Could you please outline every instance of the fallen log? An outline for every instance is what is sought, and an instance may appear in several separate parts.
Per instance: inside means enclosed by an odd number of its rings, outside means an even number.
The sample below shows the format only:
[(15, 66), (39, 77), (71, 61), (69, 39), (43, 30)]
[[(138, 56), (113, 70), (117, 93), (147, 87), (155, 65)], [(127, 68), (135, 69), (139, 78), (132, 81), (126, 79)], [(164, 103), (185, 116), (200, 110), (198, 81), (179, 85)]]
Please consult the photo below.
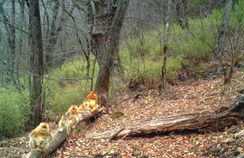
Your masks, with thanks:
[[(54, 152), (65, 140), (65, 139), (69, 137), (69, 135), (65, 129), (63, 132), (59, 132), (58, 130), (52, 135), (52, 139), (49, 145), (48, 149), (44, 150), (44, 152), (37, 151), (33, 151), (29, 152), (26, 156), (23, 157), (27, 158), (40, 158), (45, 157), (50, 154)], [(90, 111), (86, 111), (81, 117), (79, 123), (79, 124), (85, 121), (90, 119), (91, 118), (104, 110), (103, 108), (99, 108), (92, 113)], [(72, 131), (71, 132), (72, 134)]]
[(227, 106), (223, 106), (218, 109), (215, 113), (211, 114), (207, 111), (197, 113), (193, 113), (167, 116), (160, 119), (143, 122), (133, 126), (126, 127), (116, 130), (109, 131), (91, 136), (90, 135), (90, 139), (106, 139), (106, 138), (110, 140), (114, 139), (123, 138), (128, 136), (132, 136), (145, 135), (156, 133), (167, 133), (171, 132), (192, 131), (200, 132), (213, 131), (218, 131), (235, 124), (240, 120), (238, 119), (244, 118), (244, 96), (240, 96), (235, 102)]

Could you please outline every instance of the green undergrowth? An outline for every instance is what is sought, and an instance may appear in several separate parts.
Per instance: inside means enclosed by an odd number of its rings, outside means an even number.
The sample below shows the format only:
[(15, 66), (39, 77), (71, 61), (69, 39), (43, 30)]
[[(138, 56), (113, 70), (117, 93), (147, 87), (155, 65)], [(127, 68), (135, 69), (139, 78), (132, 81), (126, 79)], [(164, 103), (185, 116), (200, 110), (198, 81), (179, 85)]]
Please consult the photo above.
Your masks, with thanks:
[[(170, 81), (174, 81), (178, 76), (183, 67), (189, 71), (202, 72), (201, 63), (208, 62), (209, 56), (213, 55), (212, 50), (217, 37), (217, 30), (221, 23), (223, 13), (223, 9), (221, 10), (213, 10), (212, 14), (209, 14), (201, 20), (197, 18), (189, 18), (189, 29), (182, 30), (179, 26), (175, 24), (171, 25), (170, 30), (168, 46), (167, 73), (167, 79)], [(140, 35), (129, 39), (120, 46), (120, 52), (121, 62), (123, 66), (128, 72), (127, 78), (126, 78), (124, 83), (120, 82), (117, 83), (115, 77), (111, 79), (111, 95), (113, 90), (119, 90), (123, 88), (128, 81), (132, 81), (137, 82), (143, 79), (148, 82), (154, 83), (160, 80), (163, 62), (163, 48), (164, 26), (157, 29), (147, 31)], [(68, 108), (73, 104), (79, 105), (84, 100), (91, 89), (91, 80), (86, 78), (86, 62), (83, 58), (65, 61), (60, 68), (57, 68), (44, 76), (44, 82), (43, 95), (45, 106), (45, 111), (49, 119), (53, 120), (58, 116), (63, 115)], [(12, 87), (0, 87), (0, 138), (7, 137), (12, 137), (20, 134), (25, 130), (25, 126), (31, 112), (29, 106), (29, 100), (28, 85), (21, 93)], [(233, 31), (237, 23), (243, 22), (244, 16), (244, 1), (239, 1), (233, 9), (230, 19), (230, 32)], [(98, 66), (96, 63), (93, 84), (93, 90), (95, 85), (98, 72)], [(91, 56), (91, 64), (89, 78), (92, 76), (94, 56)]]
[(31, 113), (29, 105), (29, 94), (26, 90), (21, 92), (21, 93), (14, 88), (10, 86), (6, 87), (0, 87), (0, 135), (0, 139), (4, 137), (7, 138), (11, 137), (16, 136), (23, 133), (26, 129), (26, 122), (28, 121), (30, 113)]
[[(179, 25), (175, 24), (171, 25), (170, 30), (168, 45), (168, 55), (166, 70), (167, 68), (167, 81), (174, 81), (178, 76), (183, 66), (189, 71), (195, 72), (200, 71), (202, 72), (204, 70), (199, 70), (199, 64), (209, 62), (210, 57), (214, 56), (213, 52), (214, 46), (216, 40), (218, 27), (220, 26), (222, 20), (223, 10), (219, 10), (215, 9), (213, 12), (202, 19), (196, 18), (189, 18), (189, 29), (182, 29)], [(128, 39), (120, 48), (120, 53), (123, 66), (127, 69), (130, 75), (130, 79), (135, 82), (138, 82), (142, 78), (148, 82), (152, 82), (159, 81), (161, 77), (161, 73), (163, 62), (163, 48), (164, 26), (157, 29), (148, 31), (136, 37)], [(234, 28), (236, 24), (243, 16), (243, 2), (239, 2), (238, 6), (235, 5), (233, 13), (231, 14), (230, 23), (230, 29)]]
[[(50, 119), (55, 119), (56, 115), (60, 115), (64, 114), (67, 109), (72, 105), (74, 104), (79, 105), (83, 102), (86, 97), (86, 96), (90, 91), (91, 84), (91, 80), (89, 79), (87, 81), (86, 72), (86, 61), (82, 59), (77, 59), (79, 60), (66, 61), (61, 67), (56, 69), (52, 72), (45, 76), (44, 80), (45, 90), (46, 102), (48, 114)], [(93, 84), (95, 85), (97, 75), (98, 71), (98, 65), (96, 65), (95, 68), (95, 73)], [(91, 61), (91, 67), (89, 77), (91, 79), (93, 67), (93, 61)]]
[[(189, 71), (196, 71), (202, 72), (201, 63), (208, 62), (209, 56), (213, 55), (212, 50), (213, 49), (217, 34), (217, 29), (221, 23), (223, 11), (221, 10), (214, 10), (213, 12), (202, 19), (194, 18), (189, 18), (189, 29), (182, 30), (181, 27), (175, 24), (170, 27), (170, 32), (168, 46), (167, 75), (167, 79), (170, 81), (174, 81), (178, 76), (183, 66)], [(116, 76), (111, 79), (111, 83), (110, 92), (122, 89), (128, 81), (132, 81), (137, 82), (143, 79), (148, 82), (154, 83), (160, 81), (163, 61), (163, 46), (164, 26), (154, 30), (150, 30), (139, 36), (128, 39), (125, 43), (120, 46), (120, 52), (121, 62), (123, 66), (128, 72), (125, 82), (117, 82)], [(86, 76), (86, 61), (83, 59), (77, 59), (64, 62), (62, 66), (45, 76), (44, 82), (45, 88), (45, 101), (47, 109), (50, 118), (54, 118), (58, 115), (62, 115), (72, 104), (80, 104), (84, 99), (90, 90), (91, 80), (85, 80)], [(93, 85), (95, 84), (98, 72), (98, 65), (96, 65)], [(93, 66), (94, 57), (92, 55), (91, 67), (89, 76), (91, 77)], [(232, 15), (232, 19), (237, 18)]]

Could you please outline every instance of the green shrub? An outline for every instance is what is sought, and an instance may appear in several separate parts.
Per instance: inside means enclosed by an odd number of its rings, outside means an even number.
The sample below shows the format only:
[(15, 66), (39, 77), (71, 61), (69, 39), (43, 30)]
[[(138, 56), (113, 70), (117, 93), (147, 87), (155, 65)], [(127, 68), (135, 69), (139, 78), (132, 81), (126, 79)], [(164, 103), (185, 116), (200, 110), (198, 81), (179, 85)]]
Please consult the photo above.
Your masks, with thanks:
[[(182, 63), (189, 68), (194, 68), (194, 64), (201, 62), (207, 61), (209, 55), (211, 55), (212, 50), (211, 50), (214, 46), (215, 39), (214, 38), (218, 25), (221, 19), (221, 15), (220, 11), (214, 11), (213, 14), (201, 20), (199, 19), (189, 19), (189, 29), (182, 30), (180, 26), (175, 24), (171, 27), (168, 45), (167, 77), (168, 80), (174, 80), (177, 76), (182, 67)], [(124, 65), (129, 72), (132, 80), (137, 81), (141, 78), (143, 78), (148, 81), (151, 82), (160, 80), (161, 76), (163, 49), (163, 45), (164, 25), (157, 30), (151, 30), (138, 37), (138, 39), (134, 38), (128, 40), (126, 45), (122, 46), (120, 54), (121, 54), (121, 60)], [(143, 56), (139, 53), (144, 50)]]
[(236, 28), (235, 27), (237, 23), (240, 23), (238, 24), (243, 23), (244, 15), (244, 1), (242, 0), (240, 0), (236, 3), (235, 4), (233, 8), (233, 10), (230, 16), (230, 25), (232, 28)]
[(167, 61), (166, 70), (167, 68), (166, 76), (167, 74), (167, 79), (171, 81), (172, 81), (179, 76), (178, 75), (178, 74), (182, 67), (182, 64), (181, 64), (183, 60), (182, 56), (178, 55), (180, 56), (178, 56), (174, 58), (169, 58)]
[[(67, 61), (59, 68), (55, 69), (54, 71), (50, 73), (44, 78), (44, 82), (46, 95), (46, 103), (49, 113), (50, 111), (49, 115), (50, 119), (54, 119), (57, 115), (63, 115), (68, 108), (73, 104), (75, 104), (80, 105), (86, 97), (86, 95), (90, 92), (91, 80), (86, 80), (86, 62), (81, 59), (77, 60), (69, 61)], [(96, 76), (98, 69), (98, 65), (96, 65), (95, 68), (94, 84), (95, 84), (97, 75)], [(92, 66), (91, 64), (90, 75), (91, 77), (93, 67)], [(92, 59), (94, 58), (93, 56)]]
[[(51, 94), (48, 96), (47, 97), (47, 102), (49, 109), (50, 110), (56, 114), (59, 115), (65, 114), (63, 113), (73, 104), (79, 105), (85, 98), (86, 97), (84, 87), (79, 85), (73, 84), (75, 85), (68, 85), (64, 88), (58, 86), (54, 88), (53, 86), (51, 89), (49, 90), (51, 90), (53, 94)], [(55, 90), (56, 88), (56, 92)]]
[[(161, 74), (163, 62), (163, 60), (161, 59), (157, 61), (151, 60), (148, 59), (144, 61), (141, 59), (138, 60), (139, 64), (137, 65), (130, 64), (124, 65), (126, 69), (130, 72), (130, 79), (131, 79), (136, 82), (137, 82), (142, 78), (151, 83), (155, 81), (159, 81), (161, 78)], [(172, 81), (178, 76), (178, 72), (181, 70), (182, 66), (181, 64), (183, 60), (183, 57), (180, 55), (176, 57), (172, 57), (168, 58), (166, 67), (167, 71), (167, 79)]]
[[(171, 36), (171, 38), (169, 46), (172, 50), (172, 56), (183, 55), (186, 63), (190, 64), (191, 63), (195, 64), (197, 62), (201, 61), (205, 61), (210, 54), (215, 42), (214, 35), (216, 34), (217, 24), (217, 20), (212, 20), (213, 16), (208, 16), (210, 17), (201, 20), (199, 19), (190, 19), (189, 22), (189, 30), (181, 30), (180, 26), (174, 26), (174, 36)], [(189, 65), (190, 68), (194, 65)]]
[(12, 87), (6, 88), (0, 87), (0, 138), (6, 137), (6, 138), (15, 136), (23, 133), (25, 129), (27, 120), (29, 119), (30, 112), (29, 104), (28, 91), (23, 91), (25, 92), (20, 93)]
[[(217, 31), (222, 19), (223, 11), (214, 9), (212, 14), (210, 14), (202, 20), (194, 18), (189, 19), (189, 29), (182, 30), (180, 26), (174, 24), (170, 29), (168, 56), (167, 67), (167, 79), (173, 81), (177, 76), (182, 67), (182, 63), (190, 69), (194, 69), (196, 63), (207, 61), (209, 55), (211, 55), (215, 40)], [(121, 64), (129, 71), (129, 76), (128, 80), (138, 81), (142, 78), (149, 82), (157, 81), (161, 79), (161, 71), (163, 62), (162, 58), (163, 50), (163, 42), (164, 28), (163, 26), (155, 30), (150, 30), (143, 33), (143, 35), (128, 39), (124, 45), (121, 45), (120, 50)], [(68, 61), (64, 62), (62, 66), (47, 75), (44, 81), (45, 85), (46, 98), (46, 102), (48, 106), (48, 109), (54, 113), (54, 115), (60, 115), (64, 113), (71, 104), (79, 104), (83, 101), (90, 89), (90, 80), (86, 81), (87, 80), (65, 80), (69, 78), (74, 79), (86, 77), (86, 62), (81, 59), (78, 60)], [(110, 85), (113, 89), (119, 88), (123, 86), (116, 83)], [(97, 78), (98, 69), (98, 65), (96, 65), (94, 80)], [(93, 68), (91, 64), (90, 77)], [(196, 3), (203, 3), (202, 0)], [(111, 82), (115, 82), (114, 80), (111, 79)], [(93, 56), (90, 57), (94, 60)]]

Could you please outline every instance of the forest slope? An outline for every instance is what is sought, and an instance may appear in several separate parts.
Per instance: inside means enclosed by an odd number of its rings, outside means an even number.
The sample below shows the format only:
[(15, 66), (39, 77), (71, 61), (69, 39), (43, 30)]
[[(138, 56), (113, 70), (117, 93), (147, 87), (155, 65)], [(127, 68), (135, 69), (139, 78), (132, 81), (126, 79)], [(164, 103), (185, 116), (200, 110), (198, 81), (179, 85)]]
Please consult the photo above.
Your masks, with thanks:
[[(118, 129), (124, 126), (131, 126), (144, 121), (160, 118), (164, 116), (194, 112), (205, 110), (210, 113), (217, 109), (220, 105), (226, 105), (235, 100), (238, 95), (237, 89), (243, 87), (243, 83), (242, 79), (244, 76), (244, 72), (237, 72), (231, 85), (223, 86), (221, 79), (191, 80), (181, 83), (177, 86), (170, 86), (167, 94), (163, 97), (158, 95), (157, 90), (152, 90), (150, 96), (148, 89), (138, 87), (137, 89), (131, 90), (123, 90), (117, 100), (118, 106), (112, 105), (108, 114), (104, 114), (97, 118), (93, 122), (89, 122), (80, 126), (55, 153), (49, 156), (52, 157), (101, 157), (107, 155), (118, 157), (149, 157), (153, 156), (160, 157), (197, 157), (201, 156), (208, 157), (232, 157), (244, 151), (244, 142), (243, 138), (239, 138), (230, 143), (225, 143), (221, 140), (233, 138), (232, 134), (236, 133), (244, 128), (244, 122), (230, 128), (223, 132), (199, 133), (171, 133), (168, 135), (162, 135), (158, 134), (141, 137), (128, 138), (110, 141), (106, 140), (88, 140), (91, 135), (113, 129)], [(25, 137), (5, 140), (7, 146), (0, 149), (0, 157), (13, 155), (20, 156), (29, 150), (28, 146), (27, 133)], [(51, 123), (54, 132), (57, 128), (56, 123)], [(138, 96), (136, 98), (131, 96)]]

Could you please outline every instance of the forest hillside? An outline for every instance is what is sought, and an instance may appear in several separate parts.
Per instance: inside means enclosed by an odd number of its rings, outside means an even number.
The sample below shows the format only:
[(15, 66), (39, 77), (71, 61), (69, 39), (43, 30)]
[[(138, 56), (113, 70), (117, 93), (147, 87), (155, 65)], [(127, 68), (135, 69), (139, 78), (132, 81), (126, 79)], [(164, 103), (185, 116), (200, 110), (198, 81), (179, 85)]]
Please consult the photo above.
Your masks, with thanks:
[[(244, 155), (244, 125), (243, 121), (244, 67), (244, 1), (240, 0), (127, 0), (122, 1), (108, 0), (103, 1), (87, 0), (74, 0), (70, 1), (52, 0), (13, 0), (0, 2), (0, 135), (0, 157), (240, 157)], [(157, 122), (155, 126), (144, 123)], [(42, 135), (37, 129), (47, 131)], [(43, 139), (47, 134), (51, 139)], [(185, 115), (192, 119), (186, 121)], [(142, 128), (131, 132), (136, 127)], [(29, 142), (36, 144), (31, 146)], [(34, 150), (39, 147), (39, 151)]]

